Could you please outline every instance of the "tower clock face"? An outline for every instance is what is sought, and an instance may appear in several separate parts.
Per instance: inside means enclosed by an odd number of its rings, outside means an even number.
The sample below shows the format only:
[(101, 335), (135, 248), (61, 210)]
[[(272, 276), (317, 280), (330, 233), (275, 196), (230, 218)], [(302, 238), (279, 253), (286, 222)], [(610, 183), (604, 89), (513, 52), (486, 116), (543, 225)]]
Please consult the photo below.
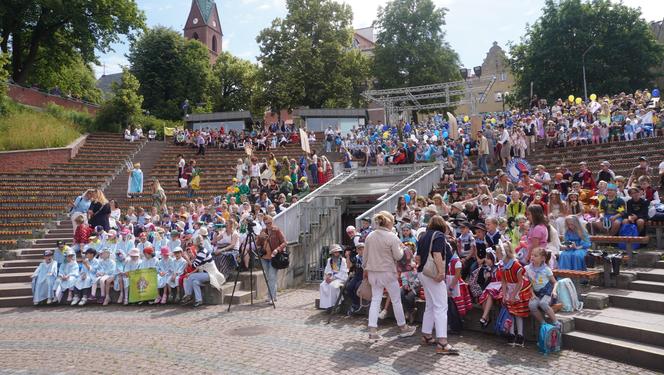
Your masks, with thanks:
[(198, 18), (194, 18), (193, 20), (193, 24), (197, 24), (198, 22)]

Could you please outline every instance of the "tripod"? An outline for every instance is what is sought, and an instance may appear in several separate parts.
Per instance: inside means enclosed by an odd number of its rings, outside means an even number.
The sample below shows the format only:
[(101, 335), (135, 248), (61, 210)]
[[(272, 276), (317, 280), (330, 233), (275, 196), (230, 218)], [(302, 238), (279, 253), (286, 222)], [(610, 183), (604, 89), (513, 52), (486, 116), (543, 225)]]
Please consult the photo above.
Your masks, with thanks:
[[(251, 305), (253, 305), (254, 296), (253, 273), (253, 261), (260, 258), (254, 249), (257, 249), (255, 238), (255, 234), (253, 230), (253, 226), (247, 226), (247, 237), (241, 245), (240, 248), (240, 260), (243, 261), (246, 254), (248, 253), (249, 255), (250, 287)], [(235, 277), (234, 285), (227, 311), (230, 312), (231, 307), (239, 278), (241, 268), (239, 263), (238, 264)], [(274, 298), (271, 294), (265, 271), (261, 261), (261, 270), (267, 287), (268, 285), (268, 294), (272, 303), (273, 308), (276, 309), (276, 306), (274, 302)]]

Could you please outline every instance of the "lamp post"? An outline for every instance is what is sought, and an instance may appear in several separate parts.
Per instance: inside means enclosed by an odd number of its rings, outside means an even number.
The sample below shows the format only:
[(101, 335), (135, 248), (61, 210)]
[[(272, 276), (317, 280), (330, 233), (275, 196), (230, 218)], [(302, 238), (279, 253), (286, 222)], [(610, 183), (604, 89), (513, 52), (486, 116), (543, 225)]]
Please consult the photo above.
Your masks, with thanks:
[(588, 101), (587, 86), (586, 78), (585, 63), (585, 56), (589, 51), (589, 50), (595, 46), (594, 42), (583, 52), (582, 57), (582, 68), (583, 74), (584, 94), (584, 98), (586, 102)]

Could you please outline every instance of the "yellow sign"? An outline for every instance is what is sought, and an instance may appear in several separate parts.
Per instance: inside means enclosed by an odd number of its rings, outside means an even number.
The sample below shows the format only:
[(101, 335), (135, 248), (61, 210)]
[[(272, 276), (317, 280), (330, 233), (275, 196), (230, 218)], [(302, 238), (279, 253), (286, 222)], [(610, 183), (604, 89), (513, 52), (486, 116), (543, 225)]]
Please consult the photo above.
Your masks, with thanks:
[(131, 303), (154, 300), (158, 296), (157, 279), (157, 272), (155, 268), (146, 268), (127, 272), (129, 280), (129, 296), (128, 301)]

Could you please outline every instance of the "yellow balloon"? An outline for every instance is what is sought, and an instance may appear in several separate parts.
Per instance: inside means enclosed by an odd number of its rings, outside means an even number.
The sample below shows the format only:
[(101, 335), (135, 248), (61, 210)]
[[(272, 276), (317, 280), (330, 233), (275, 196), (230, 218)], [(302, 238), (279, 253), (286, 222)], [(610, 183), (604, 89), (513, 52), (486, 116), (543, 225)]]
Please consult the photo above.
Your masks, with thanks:
[(579, 105), (582, 103), (582, 98), (577, 97), (575, 100), (576, 104)]
[(575, 98), (573, 95), (569, 95), (568, 97), (568, 101), (571, 103), (574, 102)]
[(492, 124), (495, 124), (496, 123), (496, 119), (494, 118), (492, 118), (491, 121)]
[(595, 101), (597, 99), (597, 95), (593, 93), (593, 94), (590, 95), (590, 97), (591, 101)]
[(469, 121), (469, 117), (468, 116), (464, 116), (463, 120), (465, 121), (463, 122), (468, 122)]
[(389, 134), (391, 134), (387, 131), (386, 130), (383, 134), (383, 138), (386, 139), (390, 138), (389, 137)]

